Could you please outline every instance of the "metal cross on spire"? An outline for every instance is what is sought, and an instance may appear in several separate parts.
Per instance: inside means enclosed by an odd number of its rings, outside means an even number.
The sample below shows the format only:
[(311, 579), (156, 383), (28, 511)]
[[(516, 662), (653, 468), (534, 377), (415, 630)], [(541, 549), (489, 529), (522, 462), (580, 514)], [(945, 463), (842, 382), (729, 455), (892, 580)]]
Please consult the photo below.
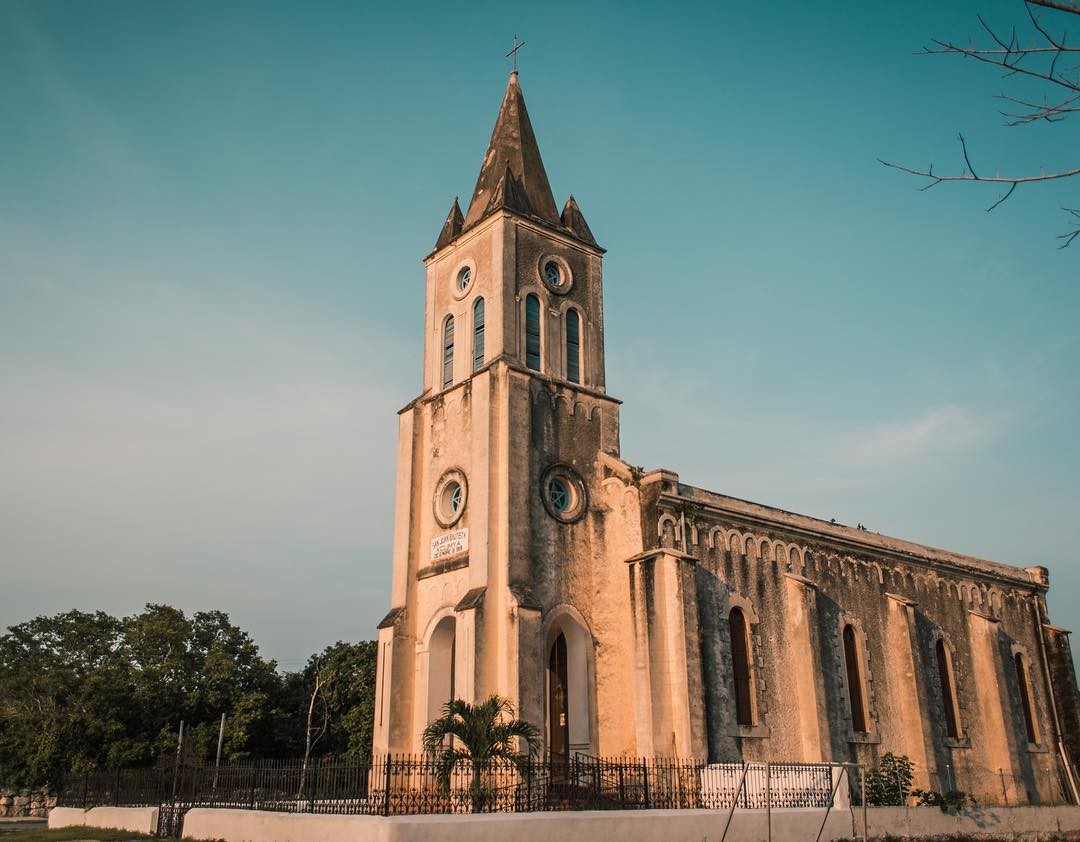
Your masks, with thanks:
[(514, 35), (513, 48), (506, 55), (506, 57), (513, 57), (513, 71), (517, 72), (517, 51), (525, 45), (525, 42), (518, 43), (517, 34)]

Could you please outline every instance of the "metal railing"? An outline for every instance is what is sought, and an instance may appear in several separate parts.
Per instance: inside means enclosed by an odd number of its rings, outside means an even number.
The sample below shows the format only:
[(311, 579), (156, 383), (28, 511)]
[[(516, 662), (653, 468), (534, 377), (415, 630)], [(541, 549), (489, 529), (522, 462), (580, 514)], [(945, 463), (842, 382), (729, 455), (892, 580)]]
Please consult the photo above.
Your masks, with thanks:
[(713, 764), (683, 759), (649, 758), (600, 758), (577, 754), (561, 762), (533, 758), (519, 766), (505, 761), (482, 764), (475, 769), (467, 761), (452, 768), (447, 785), (440, 782), (438, 760), (427, 755), (388, 755), (367, 762), (324, 757), (307, 763), (295, 760), (234, 763), (218, 767), (213, 764), (164, 765), (145, 769), (102, 770), (69, 776), (59, 789), (58, 803), (62, 806), (156, 806), (160, 808), (159, 835), (179, 835), (183, 815), (192, 807), (232, 807), (280, 812), (381, 815), (408, 815), (434, 813), (523, 812), (593, 809), (708, 809), (780, 807), (821, 807), (830, 803), (833, 778), (829, 764), (772, 764), (768, 780), (756, 765), (748, 769), (742, 764)]

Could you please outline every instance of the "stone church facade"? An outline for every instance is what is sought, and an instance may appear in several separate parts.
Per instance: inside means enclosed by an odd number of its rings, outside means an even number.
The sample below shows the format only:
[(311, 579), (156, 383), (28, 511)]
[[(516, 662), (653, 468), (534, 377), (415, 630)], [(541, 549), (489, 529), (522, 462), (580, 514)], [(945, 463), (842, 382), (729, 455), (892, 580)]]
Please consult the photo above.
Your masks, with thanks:
[(556, 761), (571, 754), (692, 757), (707, 761), (875, 761), (887, 750), (913, 759), (916, 785), (953, 786), (1017, 803), (1047, 800), (1072, 791), (1075, 762), (1080, 756), (1080, 720), (1068, 633), (1048, 623), (1045, 567), (1020, 568), (952, 553), (752, 503), (684, 484), (669, 470), (642, 471), (620, 458), (620, 402), (605, 391), (602, 255), (573, 196), (557, 211), (515, 72), (511, 76), (472, 198), (464, 214), (455, 201), (426, 264), (423, 392), (400, 412), (391, 610), (380, 624), (374, 752), (419, 752), (421, 731), (451, 697), (475, 701), (495, 692), (512, 699), (522, 717), (542, 727), (547, 751)]

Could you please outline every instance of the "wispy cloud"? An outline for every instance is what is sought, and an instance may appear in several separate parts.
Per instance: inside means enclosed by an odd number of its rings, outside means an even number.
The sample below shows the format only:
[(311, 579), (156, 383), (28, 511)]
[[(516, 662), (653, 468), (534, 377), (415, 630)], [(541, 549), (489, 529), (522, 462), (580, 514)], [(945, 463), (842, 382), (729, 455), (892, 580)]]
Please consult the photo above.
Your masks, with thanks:
[(900, 465), (973, 445), (990, 433), (991, 426), (987, 419), (979, 417), (961, 406), (943, 406), (927, 410), (907, 419), (880, 424), (852, 431), (844, 441), (837, 442), (837, 454), (841, 459), (861, 465)]

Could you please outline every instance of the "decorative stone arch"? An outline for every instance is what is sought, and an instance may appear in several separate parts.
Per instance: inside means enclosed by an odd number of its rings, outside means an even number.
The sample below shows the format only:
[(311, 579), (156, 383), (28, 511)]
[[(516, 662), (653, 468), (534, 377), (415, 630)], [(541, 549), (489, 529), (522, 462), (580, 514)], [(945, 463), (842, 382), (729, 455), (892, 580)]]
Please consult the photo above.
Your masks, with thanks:
[[(725, 609), (725, 619), (728, 633), (731, 661), (732, 675), (736, 696), (738, 695), (739, 672), (740, 668), (735, 659), (735, 642), (731, 637), (732, 613), (737, 610), (741, 612), (745, 625), (747, 656), (747, 674), (746, 679), (749, 683), (749, 722), (738, 723), (740, 731), (743, 736), (761, 736), (765, 727), (764, 718), (767, 709), (762, 676), (761, 639), (759, 628), (760, 619), (752, 601), (748, 598), (735, 591), (728, 591)], [(736, 699), (736, 709), (739, 704)]]
[[(595, 649), (592, 635), (584, 616), (575, 608), (567, 604), (559, 604), (548, 611), (543, 620), (543, 662), (547, 667), (545, 685), (545, 725), (543, 731), (547, 748), (551, 752), (553, 728), (564, 726), (568, 733), (568, 756), (578, 753), (596, 754), (596, 720)], [(564, 639), (566, 656), (565, 714), (568, 720), (564, 723), (552, 721), (553, 685), (554, 677), (551, 670), (552, 652), (560, 636)]]
[(726, 549), (726, 544), (725, 533), (721, 527), (717, 526), (708, 529), (707, 538), (709, 548), (713, 549), (719, 553)]
[(458, 682), (462, 652), (458, 652), (457, 641), (458, 619), (452, 605), (446, 605), (434, 613), (417, 645), (420, 678), (425, 690), (416, 697), (423, 702), (421, 727), (442, 715), (443, 705), (459, 695)]
[[(947, 632), (936, 625), (930, 637), (931, 653), (931, 661), (937, 673), (937, 685), (945, 714), (946, 738), (955, 741), (963, 740), (965, 735), (964, 720), (960, 705), (961, 698), (955, 665), (956, 648)], [(956, 733), (949, 733), (949, 711), (951, 707), (953, 717), (952, 722)]]
[(562, 297), (559, 301), (558, 306), (553, 308), (557, 316), (559, 328), (561, 369), (559, 376), (568, 380), (566, 352), (568, 336), (567, 334), (568, 312), (573, 309), (577, 314), (579, 322), (579, 377), (578, 384), (585, 384), (587, 375), (586, 366), (587, 356), (586, 341), (591, 325), (584, 310), (569, 297)]
[(876, 576), (876, 580), (879, 585), (884, 585), (884, 573), (881, 564), (875, 561), (876, 562), (870, 562), (869, 566), (874, 572)]
[[(673, 546), (681, 540), (679, 524), (675, 517), (665, 511), (658, 519), (657, 526), (658, 543), (662, 546)], [(668, 539), (667, 532), (665, 527), (670, 527), (670, 544), (665, 543)]]
[(548, 324), (551, 312), (548, 290), (534, 283), (527, 283), (520, 287), (516, 294), (515, 299), (517, 303), (518, 321), (515, 330), (517, 349), (516, 356), (522, 365), (527, 367), (525, 338), (527, 326), (527, 300), (530, 295), (535, 295), (539, 303), (540, 359), (540, 373), (550, 374), (547, 358), (549, 348), (548, 344), (550, 340)]
[[(869, 656), (868, 638), (860, 619), (845, 611), (841, 611), (837, 628), (840, 662), (837, 672), (841, 683), (844, 697), (848, 700), (847, 715), (851, 738), (860, 739), (872, 738), (877, 734), (873, 677)], [(847, 631), (850, 627), (851, 631), (850, 640), (854, 642), (855, 648), (853, 665), (857, 668), (852, 678), (859, 683), (856, 689), (851, 686), (849, 680), (852, 670), (848, 668), (847, 655), (848, 646)], [(856, 730), (858, 714), (851, 706), (861, 700), (862, 706), (864, 731)]]
[(1010, 649), (1010, 671), (1019, 695), (1021, 720), (1026, 727), (1027, 744), (1037, 746), (1041, 744), (1042, 737), (1039, 719), (1039, 707), (1036, 692), (1036, 684), (1032, 677), (1032, 660), (1026, 647), (1014, 641)]
[(757, 556), (763, 561), (768, 560), (771, 549), (771, 541), (767, 538), (762, 538), (757, 540)]
[(749, 534), (745, 535), (744, 550), (746, 557), (749, 560), (760, 556), (760, 551), (759, 539), (754, 534)]
[(801, 571), (804, 565), (803, 558), (803, 554), (805, 551), (794, 545), (791, 545), (788, 550), (788, 569), (794, 571)]
[(745, 553), (745, 544), (743, 535), (739, 532), (734, 530), (728, 533), (727, 540), (728, 547), (733, 556), (740, 555)]

